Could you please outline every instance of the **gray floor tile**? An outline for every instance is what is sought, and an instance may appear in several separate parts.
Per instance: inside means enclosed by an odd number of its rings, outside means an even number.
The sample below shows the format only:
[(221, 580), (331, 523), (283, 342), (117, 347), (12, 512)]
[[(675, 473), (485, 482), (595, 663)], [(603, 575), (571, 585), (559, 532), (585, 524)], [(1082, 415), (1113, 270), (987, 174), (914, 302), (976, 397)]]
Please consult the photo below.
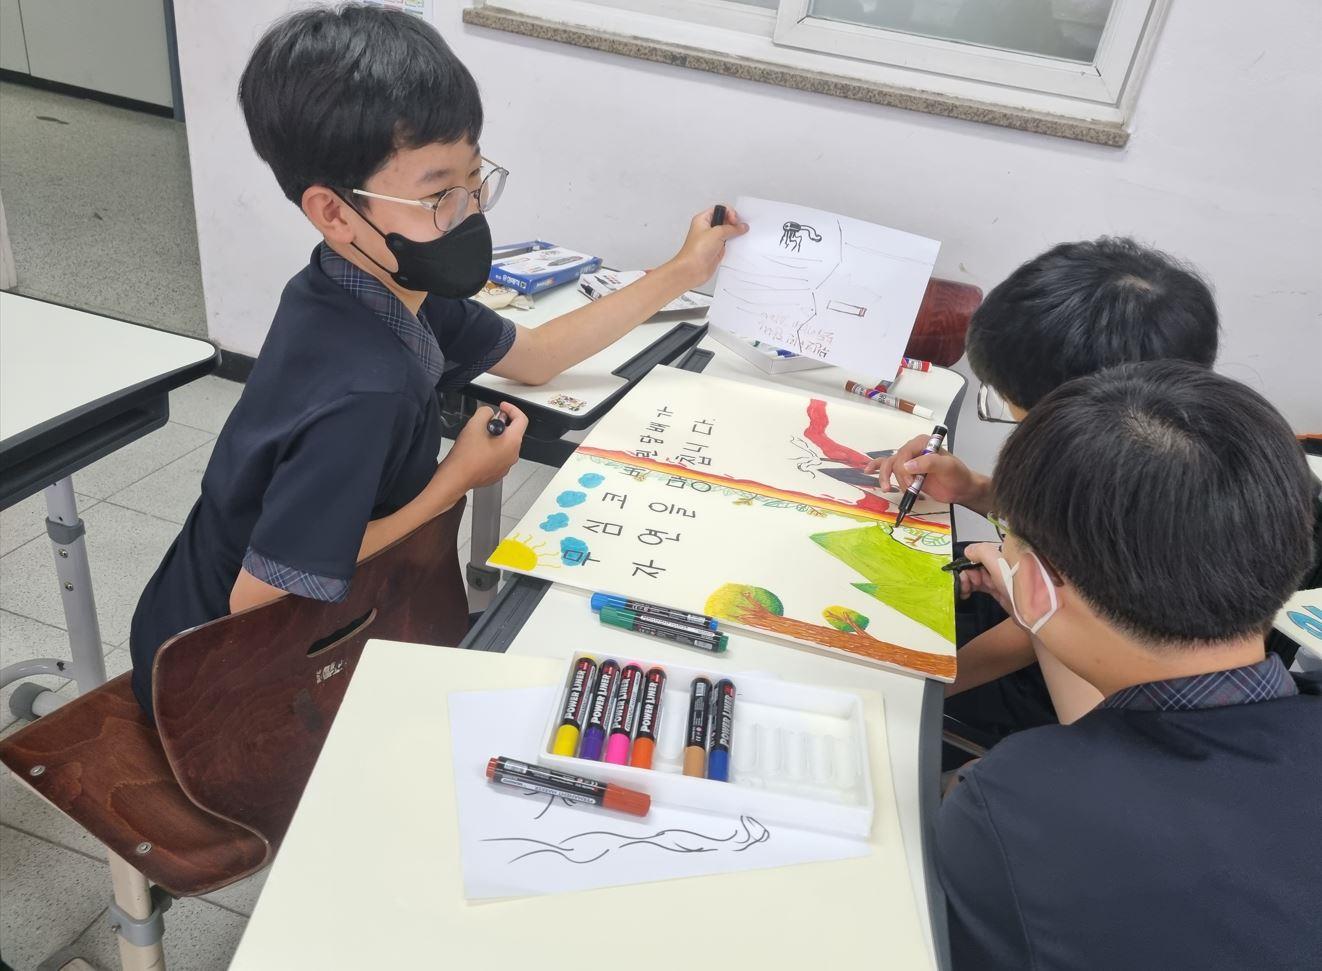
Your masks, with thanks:
[(180, 332), (205, 337), (206, 329), (185, 127), (172, 120), (16, 85), (0, 83), (0, 167), (4, 171), (5, 206), (18, 277), (18, 292)]
[(172, 421), (215, 434), (219, 433), (242, 392), (242, 384), (217, 377), (213, 375), (202, 378), (170, 393), (170, 417)]
[[(44, 657), (68, 660), (70, 652), (66, 631), (4, 610), (0, 610), (0, 667), (16, 662)], [(17, 683), (0, 690), (0, 729), (15, 720), (9, 709), (9, 699)], [(41, 676), (29, 679), (53, 691), (70, 683), (61, 678)], [(113, 650), (109, 645), (105, 645), (107, 656)], [(51, 570), (52, 584), (54, 575), (52, 566)]]
[[(223, 971), (230, 963), (240, 941), (247, 922), (245, 918), (195, 897), (176, 900), (164, 917), (164, 946), (166, 967), (171, 971)], [(119, 968), (117, 944), (114, 933), (105, 922), (96, 922), (78, 941), (77, 950), (99, 968)]]
[[(0, 901), (0, 939), (3, 943), (4, 960), (20, 971), (32, 969), (43, 959), (77, 939), (108, 905), (111, 892), (108, 866), (4, 826), (0, 826)], [(115, 963), (102, 965), (107, 968), (120, 966)]]
[(187, 454), (213, 438), (210, 433), (169, 421), (165, 426), (94, 463), (73, 476), (75, 492), (104, 499)]
[[(44, 494), (40, 492), (0, 512), (0, 556), (35, 538), (45, 534), (46, 508)], [(75, 493), (80, 511), (85, 511), (100, 501), (92, 497)]]
[(108, 498), (109, 502), (179, 524), (183, 523), (198, 498), (202, 476), (210, 459), (214, 444), (213, 439)]
[(559, 470), (555, 468), (544, 466), (538, 466), (518, 490), (506, 495), (503, 505), (503, 513), (521, 518), (531, 507)]
[(270, 867), (219, 891), (206, 895), (202, 899), (230, 909), (246, 916), (251, 916), (270, 871)]
[[(102, 641), (120, 646), (128, 636), (130, 620), (140, 594), (179, 530), (175, 524), (103, 501), (84, 516), (87, 528), (86, 540)], [(44, 539), (33, 540), (0, 559), (0, 605), (14, 612), (62, 628), (65, 622), (49, 546)]]

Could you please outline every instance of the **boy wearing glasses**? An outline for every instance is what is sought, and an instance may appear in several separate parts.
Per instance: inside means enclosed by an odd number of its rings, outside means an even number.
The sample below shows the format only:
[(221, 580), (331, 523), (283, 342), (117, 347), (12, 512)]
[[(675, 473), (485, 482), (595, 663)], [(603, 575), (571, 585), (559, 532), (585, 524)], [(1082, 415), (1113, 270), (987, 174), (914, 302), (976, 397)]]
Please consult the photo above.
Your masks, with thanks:
[(215, 444), (197, 504), (140, 599), (131, 632), (135, 694), (151, 714), (151, 668), (157, 649), (175, 633), (288, 593), (331, 602), (345, 598), (357, 562), (452, 506), (469, 490), (500, 480), (517, 459), (527, 419), (512, 405), (501, 405), (509, 426), (499, 437), (486, 432), (493, 411), (479, 408), (438, 466), (443, 431), (437, 392), (460, 388), (485, 371), (536, 386), (601, 350), (714, 273), (727, 240), (747, 230), (731, 210), (724, 226), (711, 227), (711, 211), (695, 216), (679, 254), (630, 287), (533, 330), (518, 327), (470, 299), (489, 277), (493, 241), (484, 215), (499, 201), (508, 172), (480, 155), (483, 108), (474, 78), (429, 24), (417, 17), (372, 6), (349, 5), (301, 11), (274, 25), (259, 41), (240, 80), (239, 97), (254, 148), (271, 169), (282, 190), (323, 236), (309, 262), (287, 285), (244, 392)]
[(937, 863), (948, 902), (952, 965), (955, 969), (1088, 968), (1315, 968), (1322, 941), (1315, 903), (1322, 844), (1314, 838), (1322, 794), (1322, 684), (1315, 676), (1290, 676), (1280, 656), (1265, 649), (1264, 634), (1314, 558), (1315, 486), (1299, 446), (1281, 416), (1257, 393), (1204, 367), (1177, 361), (1128, 365), (1070, 381), (1035, 406), (1006, 442), (996, 466), (996, 499), (1006, 533), (1002, 550), (985, 543), (969, 551), (988, 570), (996, 596), (1048, 654), (1088, 683), (1104, 701), (1071, 725), (1044, 726), (1013, 735), (968, 769), (937, 814)]
[[(1022, 265), (989, 293), (970, 321), (966, 345), (970, 364), (981, 381), (977, 412), (983, 421), (1016, 423), (1052, 391), (1070, 379), (1133, 361), (1180, 359), (1211, 368), (1217, 354), (1219, 319), (1211, 291), (1195, 272), (1165, 254), (1124, 238), (1103, 238), (1093, 241), (1060, 244)], [(959, 576), (961, 600), (958, 611), (959, 673), (947, 690), (946, 713), (997, 738), (1018, 729), (1074, 718), (1098, 700), (1094, 692), (1047, 657), (1036, 656), (1029, 634), (1009, 619), (988, 596), (971, 596), (996, 580), (974, 570)], [(939, 501), (956, 503), (985, 516), (992, 510), (993, 479), (974, 471), (948, 452), (920, 456), (927, 436), (921, 436), (870, 466), (884, 484), (893, 480), (905, 490), (916, 474), (925, 472), (924, 494)]]

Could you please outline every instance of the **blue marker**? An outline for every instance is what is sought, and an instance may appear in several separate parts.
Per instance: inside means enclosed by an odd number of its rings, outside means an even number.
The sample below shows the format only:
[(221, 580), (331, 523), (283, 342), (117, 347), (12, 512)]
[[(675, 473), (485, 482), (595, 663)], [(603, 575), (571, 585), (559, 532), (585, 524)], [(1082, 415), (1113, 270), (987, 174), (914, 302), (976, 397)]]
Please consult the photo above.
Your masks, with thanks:
[(718, 630), (717, 621), (706, 615), (688, 612), (605, 593), (593, 593), (591, 599), (591, 609), (595, 612), (600, 612), (604, 606), (628, 610), (645, 617), (654, 617), (713, 631)]
[(708, 754), (707, 779), (725, 782), (729, 781), (729, 764), (733, 733), (733, 715), (736, 690), (730, 679), (723, 679), (715, 685), (711, 713), (710, 749)]

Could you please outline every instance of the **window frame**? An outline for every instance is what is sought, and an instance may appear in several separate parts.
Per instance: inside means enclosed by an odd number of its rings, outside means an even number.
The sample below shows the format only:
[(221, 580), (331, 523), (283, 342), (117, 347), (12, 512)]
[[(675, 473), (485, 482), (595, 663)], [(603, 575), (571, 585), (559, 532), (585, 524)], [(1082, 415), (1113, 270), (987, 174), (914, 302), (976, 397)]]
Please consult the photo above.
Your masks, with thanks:
[[(807, 90), (820, 81), (823, 88), (847, 97), (898, 104), (917, 110), (1071, 137), (1102, 144), (1124, 146), (1136, 96), (1172, 0), (1115, 0), (1093, 65), (829, 21), (782, 25), (788, 14), (808, 9), (809, 0), (781, 0), (778, 11), (722, 0), (470, 0), (471, 7), (484, 15), (473, 22), (496, 27), (503, 16), (574, 35), (567, 42), (678, 64), (715, 59), (727, 65), (717, 73), (737, 73)], [(901, 66), (798, 45), (836, 43), (843, 37), (857, 38), (860, 30), (873, 42), (878, 36), (919, 58), (919, 66)], [(954, 54), (993, 69), (990, 80), (947, 73)], [(1056, 91), (1033, 86), (1033, 76), (1057, 79)], [(862, 94), (850, 94), (852, 84), (862, 89)], [(872, 96), (879, 90), (891, 99)], [(592, 41), (578, 40), (586, 31)]]

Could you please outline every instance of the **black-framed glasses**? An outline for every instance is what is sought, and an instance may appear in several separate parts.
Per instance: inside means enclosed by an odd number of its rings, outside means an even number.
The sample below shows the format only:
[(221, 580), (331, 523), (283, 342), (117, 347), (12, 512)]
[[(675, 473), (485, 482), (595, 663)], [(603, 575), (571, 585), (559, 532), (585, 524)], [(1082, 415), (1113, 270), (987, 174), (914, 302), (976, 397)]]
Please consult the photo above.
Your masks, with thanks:
[[(1046, 557), (1021, 535), (1019, 535), (1019, 540), (1032, 551), (1044, 567), (1054, 586), (1060, 587), (1064, 585), (1064, 577)], [(1015, 535), (1007, 521), (995, 512), (989, 512), (986, 517), (993, 526), (998, 536), (999, 541), (1003, 546), (1008, 536)]]
[(508, 170), (482, 156), (482, 179), (477, 189), (469, 189), (465, 186), (456, 186), (424, 199), (408, 199), (381, 194), (361, 189), (349, 190), (354, 195), (427, 209), (431, 211), (437, 230), (446, 234), (460, 224), (467, 216), (471, 200), (477, 203), (478, 212), (487, 213), (494, 207), (502, 195), (509, 174)]
[(977, 395), (977, 410), (978, 418), (983, 421), (997, 423), (1018, 424), (1018, 419), (1014, 417), (1009, 406), (992, 387), (985, 383), (981, 383)]

